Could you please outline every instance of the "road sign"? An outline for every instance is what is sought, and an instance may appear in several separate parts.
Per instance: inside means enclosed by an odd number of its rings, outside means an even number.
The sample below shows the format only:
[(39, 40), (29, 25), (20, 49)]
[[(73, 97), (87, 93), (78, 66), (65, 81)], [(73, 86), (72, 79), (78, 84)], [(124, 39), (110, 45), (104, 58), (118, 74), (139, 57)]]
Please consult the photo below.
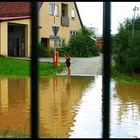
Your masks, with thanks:
[(59, 28), (58, 26), (52, 26), (53, 31), (55, 36), (57, 35)]
[(50, 37), (51, 40), (56, 40), (60, 39), (60, 36), (56, 36), (52, 35)]

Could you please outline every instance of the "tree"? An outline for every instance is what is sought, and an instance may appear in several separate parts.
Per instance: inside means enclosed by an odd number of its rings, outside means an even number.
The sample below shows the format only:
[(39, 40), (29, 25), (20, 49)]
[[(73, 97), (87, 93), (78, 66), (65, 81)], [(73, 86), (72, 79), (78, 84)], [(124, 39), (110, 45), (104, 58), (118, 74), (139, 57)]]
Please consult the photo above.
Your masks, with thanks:
[(139, 73), (140, 71), (140, 54), (139, 56), (140, 48), (140, 38), (139, 40), (140, 34), (140, 17), (137, 17), (135, 21), (135, 25), (134, 36), (132, 36), (132, 20), (128, 18), (124, 20), (124, 22), (120, 24), (120, 27), (118, 28), (118, 32), (115, 36), (112, 41), (113, 45), (113, 58), (115, 63), (115, 67), (118, 71), (128, 73)]
[(94, 31), (91, 30), (91, 28), (88, 28), (84, 26), (77, 34), (76, 36), (72, 36), (70, 39), (68, 44), (69, 48), (69, 52), (72, 56), (81, 57), (97, 56), (99, 55), (98, 49), (96, 44), (95, 35)]

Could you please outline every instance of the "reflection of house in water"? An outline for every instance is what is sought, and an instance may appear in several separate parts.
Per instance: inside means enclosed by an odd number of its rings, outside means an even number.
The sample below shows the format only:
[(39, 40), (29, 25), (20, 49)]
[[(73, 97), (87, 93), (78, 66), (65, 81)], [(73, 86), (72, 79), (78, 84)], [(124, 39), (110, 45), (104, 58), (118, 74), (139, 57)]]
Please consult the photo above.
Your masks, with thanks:
[(8, 86), (7, 88), (8, 84), (7, 82), (9, 81), (7, 79), (3, 79), (1, 80), (0, 81), (0, 106), (1, 110), (5, 109), (3, 110), (8, 111)]
[(7, 127), (18, 132), (23, 132), (24, 130), (25, 122), (27, 121), (27, 117), (29, 117), (29, 110), (28, 112), (29, 106), (29, 80), (27, 79), (8, 79), (4, 78), (6, 79), (0, 79), (0, 130), (3, 130), (7, 128)]
[[(47, 79), (42, 79), (40, 83), (40, 106), (41, 110), (40, 114), (42, 125), (41, 124), (41, 129), (42, 137), (46, 137), (55, 138), (57, 137), (62, 138), (67, 138), (70, 130), (71, 125), (72, 126), (76, 112), (75, 108), (80, 100), (84, 90), (88, 87), (91, 82), (93, 82), (94, 78), (92, 77), (61, 77), (63, 78)], [(53, 87), (54, 83), (58, 83), (55, 86), (54, 85)], [(45, 85), (49, 85), (49, 87), (45, 87)], [(53, 88), (55, 87), (56, 89)]]
[(120, 105), (118, 112), (119, 121), (122, 122), (123, 118), (125, 118), (128, 114), (129, 111), (132, 111), (132, 118), (133, 120), (135, 116), (136, 117), (140, 118), (140, 84), (131, 84), (121, 83), (117, 83), (116, 86), (116, 94), (118, 99), (119, 97)]
[(29, 81), (28, 83), (27, 79), (21, 79), (23, 80), (19, 79), (13, 80), (14, 79), (9, 79), (8, 82), (8, 91), (9, 105), (13, 105), (12, 106), (15, 104), (18, 104), (18, 102), (25, 103), (23, 102), (27, 102), (28, 98), (27, 96), (30, 96), (27, 94), (29, 91)]

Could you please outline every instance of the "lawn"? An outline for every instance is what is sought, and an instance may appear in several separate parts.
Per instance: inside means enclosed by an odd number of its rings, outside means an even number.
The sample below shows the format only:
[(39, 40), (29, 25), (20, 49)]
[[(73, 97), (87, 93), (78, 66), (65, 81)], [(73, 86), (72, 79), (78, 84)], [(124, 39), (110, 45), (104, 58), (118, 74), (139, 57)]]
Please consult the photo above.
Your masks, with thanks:
[[(0, 57), (0, 76), (25, 76), (23, 77), (28, 76), (30, 76), (31, 72), (30, 68), (31, 64), (31, 61), (29, 60), (18, 59), (5, 57)], [(39, 76), (56, 76), (56, 73), (59, 73), (65, 69), (65, 65), (64, 63), (60, 63), (60, 66), (55, 66), (53, 63), (49, 62), (39, 62), (38, 68), (39, 72)]]

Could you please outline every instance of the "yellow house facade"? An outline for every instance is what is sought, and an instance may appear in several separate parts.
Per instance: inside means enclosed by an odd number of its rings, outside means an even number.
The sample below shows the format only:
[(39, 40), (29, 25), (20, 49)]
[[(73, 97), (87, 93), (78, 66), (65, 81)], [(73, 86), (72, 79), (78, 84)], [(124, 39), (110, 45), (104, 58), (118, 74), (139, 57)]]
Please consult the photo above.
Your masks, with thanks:
[[(30, 2), (0, 2), (0, 55), (8, 56), (23, 57), (30, 57), (31, 47), (31, 21)], [(54, 42), (51, 38), (54, 34), (52, 27), (56, 25), (59, 29), (57, 34), (58, 38), (56, 42), (56, 47), (61, 47), (63, 43), (68, 43), (68, 41), (72, 35), (76, 35), (76, 33), (83, 27), (82, 22), (75, 2), (38, 2), (39, 8), (38, 12), (39, 16), (39, 27), (38, 25), (39, 40), (43, 45), (45, 47), (54, 47)]]

